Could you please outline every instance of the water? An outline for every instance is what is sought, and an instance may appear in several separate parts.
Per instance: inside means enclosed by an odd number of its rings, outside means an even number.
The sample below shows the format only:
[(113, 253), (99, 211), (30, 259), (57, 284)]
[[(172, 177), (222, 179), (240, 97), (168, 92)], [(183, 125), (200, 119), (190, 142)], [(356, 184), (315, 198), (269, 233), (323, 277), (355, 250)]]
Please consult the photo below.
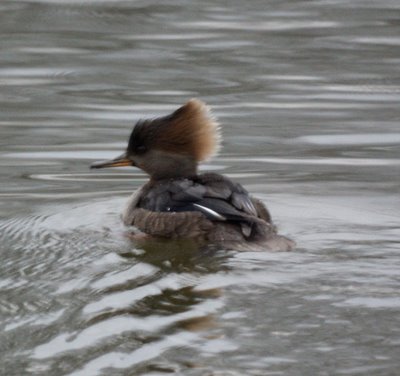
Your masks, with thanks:
[[(46, 0), (0, 3), (0, 138), (1, 142), (0, 229), (0, 343), (1, 375), (397, 375), (400, 367), (399, 226), (400, 129), (400, 5), (397, 0), (367, 1), (213, 1), (195, 2)], [(201, 167), (234, 177), (268, 205), (281, 232), (297, 240), (298, 249), (292, 253), (228, 252), (199, 253), (186, 245), (140, 250), (127, 238), (119, 216), (129, 194), (146, 180), (146, 176), (132, 169), (92, 172), (87, 167), (95, 160), (117, 156), (124, 148), (132, 126), (139, 118), (167, 114), (193, 96), (209, 102), (223, 126), (224, 148), (219, 157)]]

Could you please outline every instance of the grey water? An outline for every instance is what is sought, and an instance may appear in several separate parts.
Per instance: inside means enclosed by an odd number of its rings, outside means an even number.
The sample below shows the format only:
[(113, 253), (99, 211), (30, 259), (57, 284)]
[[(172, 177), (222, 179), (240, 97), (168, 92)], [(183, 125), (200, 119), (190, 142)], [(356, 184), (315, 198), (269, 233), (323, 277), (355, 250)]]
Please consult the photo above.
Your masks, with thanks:
[[(400, 364), (400, 4), (398, 0), (201, 1), (3, 0), (0, 6), (0, 375), (6, 375), (299, 375), (399, 375)], [(221, 155), (201, 166), (202, 171), (216, 171), (237, 180), (268, 206), (281, 233), (297, 240), (297, 250), (288, 253), (227, 251), (199, 252), (187, 247), (164, 247), (142, 250), (129, 239), (119, 217), (129, 194), (146, 180), (145, 174), (133, 168), (89, 171), (88, 166), (94, 161), (119, 155), (123, 150), (132, 127), (138, 119), (167, 114), (194, 96), (207, 102), (221, 123), (224, 140)]]

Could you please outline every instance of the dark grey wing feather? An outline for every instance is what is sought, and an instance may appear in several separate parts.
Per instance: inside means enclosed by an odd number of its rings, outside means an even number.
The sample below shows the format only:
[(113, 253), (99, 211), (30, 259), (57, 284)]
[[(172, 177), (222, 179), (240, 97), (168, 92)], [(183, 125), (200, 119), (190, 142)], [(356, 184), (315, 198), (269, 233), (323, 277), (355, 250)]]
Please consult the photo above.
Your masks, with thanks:
[(196, 202), (202, 199), (204, 196), (206, 192), (206, 188), (204, 186), (200, 185), (193, 185), (184, 189), (179, 190), (174, 190), (174, 192), (170, 192), (172, 201), (179, 202)]
[(212, 198), (208, 198), (206, 197), (197, 203), (196, 202), (197, 207), (200, 206), (206, 208), (214, 213), (218, 213), (218, 216), (214, 214), (210, 213), (205, 210), (200, 209), (209, 219), (213, 220), (217, 219), (216, 216), (220, 220), (236, 221), (240, 221), (244, 219), (243, 213), (234, 208), (230, 203), (220, 199)]
[(250, 215), (257, 216), (257, 212), (247, 192), (244, 194), (243, 192), (237, 193), (239, 192), (233, 192), (232, 195), (231, 199), (232, 201), (232, 205), (236, 208)]
[(206, 206), (195, 203), (192, 205), (205, 215), (208, 219), (213, 220), (222, 221), (226, 221), (227, 219), (226, 217), (210, 208)]
[(152, 211), (161, 212), (171, 211), (171, 212), (194, 211), (198, 210), (192, 207), (193, 202), (194, 203), (200, 202), (203, 198), (206, 191), (205, 187), (195, 183), (189, 179), (176, 179), (178, 180), (162, 181), (162, 183), (150, 185), (143, 194), (138, 206), (138, 207)]
[(247, 191), (239, 184), (221, 175), (212, 173), (208, 173), (198, 177), (202, 184), (206, 187), (207, 191), (205, 195), (207, 197), (225, 200), (228, 203), (236, 209), (243, 215), (244, 214), (251, 216), (257, 216), (257, 211)]
[(167, 211), (175, 212), (192, 211), (201, 211), (209, 220), (216, 221), (251, 222), (252, 218), (257, 217), (257, 212), (249, 195), (245, 189), (239, 184), (233, 182), (229, 179), (217, 174), (206, 174), (196, 176), (191, 179), (180, 179), (164, 181), (159, 184), (155, 184), (148, 188), (138, 206), (147, 210), (164, 212)]
[(155, 187), (148, 191), (146, 195), (143, 196), (144, 198), (139, 204), (140, 207), (146, 209), (157, 212), (167, 211), (167, 207), (165, 205), (169, 200), (170, 195), (167, 187), (159, 185)]

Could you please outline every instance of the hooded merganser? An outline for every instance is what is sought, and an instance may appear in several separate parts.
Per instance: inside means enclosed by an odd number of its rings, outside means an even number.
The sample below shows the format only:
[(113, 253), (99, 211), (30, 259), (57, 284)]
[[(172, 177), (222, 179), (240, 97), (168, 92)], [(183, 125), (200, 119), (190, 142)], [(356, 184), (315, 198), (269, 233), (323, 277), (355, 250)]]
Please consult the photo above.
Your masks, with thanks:
[(278, 235), (268, 210), (261, 201), (253, 197), (239, 184), (224, 176), (214, 173), (197, 174), (198, 162), (206, 160), (218, 152), (221, 138), (218, 124), (210, 114), (206, 105), (200, 100), (192, 99), (168, 116), (147, 120), (139, 120), (130, 136), (126, 152), (113, 160), (93, 163), (91, 168), (98, 168), (128, 166), (136, 166), (150, 175), (150, 180), (132, 195), (122, 216), (125, 225), (133, 226), (140, 230), (142, 236), (154, 239), (194, 239), (207, 244), (217, 244), (240, 249), (242, 244), (246, 244), (248, 249), (255, 247), (270, 250), (290, 250), (294, 248), (294, 241)]

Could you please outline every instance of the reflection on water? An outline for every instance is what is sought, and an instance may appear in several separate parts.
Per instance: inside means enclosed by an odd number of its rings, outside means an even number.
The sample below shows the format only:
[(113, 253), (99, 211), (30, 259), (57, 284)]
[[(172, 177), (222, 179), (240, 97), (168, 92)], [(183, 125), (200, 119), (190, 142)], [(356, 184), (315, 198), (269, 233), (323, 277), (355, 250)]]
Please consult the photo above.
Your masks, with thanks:
[[(173, 374), (198, 375), (287, 375), (330, 374), (395, 375), (399, 367), (399, 211), (399, 112), (400, 88), (398, 20), (399, 1), (329, 1), (231, 2), (211, 1), (184, 4), (178, 1), (32, 0), (23, 2), (1, 1), (0, 8), (1, 49), (0, 60), (0, 166), (1, 172), (0, 199), (0, 365), (7, 375), (150, 375)], [(291, 253), (200, 251), (185, 243), (155, 243), (144, 249), (131, 241), (118, 217), (130, 193), (148, 178), (141, 172), (127, 169), (95, 173), (87, 169), (92, 160), (112, 158), (123, 150), (132, 126), (140, 117), (160, 116), (176, 108), (192, 96), (208, 101), (223, 125), (224, 148), (221, 156), (201, 169), (221, 172), (239, 181), (268, 205), (282, 233), (296, 239), (300, 248)]]

